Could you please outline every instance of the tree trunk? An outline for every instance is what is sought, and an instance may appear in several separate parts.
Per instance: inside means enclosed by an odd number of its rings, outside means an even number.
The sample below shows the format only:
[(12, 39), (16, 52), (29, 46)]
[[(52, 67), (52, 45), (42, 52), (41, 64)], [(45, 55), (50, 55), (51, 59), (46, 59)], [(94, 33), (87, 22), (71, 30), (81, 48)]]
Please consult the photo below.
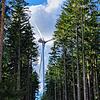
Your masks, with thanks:
[(58, 86), (59, 92), (59, 100), (61, 100), (61, 86), (60, 81), (58, 84), (59, 88)]
[[(20, 35), (21, 35), (19, 31), (19, 33), (18, 46), (18, 63), (17, 76), (17, 91), (20, 91), (20, 73), (21, 69), (19, 68), (21, 67), (20, 64), (21, 66), (20, 61), (21, 57), (20, 50), (21, 49), (20, 46), (21, 46), (20, 41), (21, 43), (20, 38), (21, 38)], [(18, 100), (20, 100), (19, 98)]]
[(97, 56), (96, 62), (97, 64), (97, 77), (98, 89), (98, 100), (100, 100), (100, 77), (99, 79), (100, 75), (100, 69), (99, 64), (100, 60), (100, 56)]
[(29, 61), (28, 65), (27, 68), (28, 66), (27, 71), (27, 100), (30, 100), (30, 61)]
[(3, 41), (4, 27), (4, 22), (5, 8), (5, 0), (2, 0), (2, 11), (0, 21), (0, 83), (2, 80), (2, 60), (3, 46)]
[(97, 65), (97, 57), (96, 60), (96, 77), (95, 75), (96, 79), (96, 85), (97, 95), (97, 99), (99, 100), (100, 99), (99, 96), (99, 88), (98, 81), (98, 77), (97, 73), (98, 75), (97, 70), (98, 70)]
[(57, 92), (56, 89), (56, 80), (55, 83), (55, 100), (57, 100), (56, 97)]
[(77, 96), (78, 100), (80, 100), (80, 79), (79, 66), (79, 43), (78, 34), (78, 30), (76, 30), (76, 36), (77, 44), (76, 42), (77, 46)]
[(89, 73), (87, 73), (87, 77), (88, 87), (88, 100), (91, 100), (91, 96), (90, 91), (91, 90), (90, 87), (91, 89), (90, 84), (90, 77)]
[(81, 25), (82, 33), (82, 60), (83, 72), (83, 82), (84, 94), (84, 100), (88, 100), (86, 98), (86, 74), (85, 61), (85, 53), (84, 49), (85, 51), (84, 46), (84, 24), (83, 20), (84, 22), (83, 13), (83, 7), (82, 9), (82, 13), (81, 11), (82, 15), (82, 21)]
[(73, 45), (72, 48), (72, 73), (73, 85), (73, 100), (76, 100), (75, 87), (75, 78), (74, 73), (74, 69), (73, 56)]
[(65, 80), (64, 81), (64, 86), (65, 90), (64, 88), (65, 96), (65, 100), (67, 100), (67, 80), (66, 75), (67, 77), (66, 68), (66, 54), (65, 45), (63, 45), (64, 55), (64, 76)]
[(93, 83), (93, 87), (94, 95), (94, 99), (96, 100), (96, 72), (95, 68), (96, 70), (95, 61), (95, 57), (93, 57), (94, 65), (93, 63), (94, 70), (94, 74)]
[(29, 92), (30, 96), (30, 100), (32, 100), (32, 93), (33, 95), (32, 86), (32, 71), (33, 73), (32, 64), (32, 59), (30, 62), (30, 74), (29, 78), (30, 78), (29, 82), (30, 86), (29, 87), (29, 91), (30, 93)]

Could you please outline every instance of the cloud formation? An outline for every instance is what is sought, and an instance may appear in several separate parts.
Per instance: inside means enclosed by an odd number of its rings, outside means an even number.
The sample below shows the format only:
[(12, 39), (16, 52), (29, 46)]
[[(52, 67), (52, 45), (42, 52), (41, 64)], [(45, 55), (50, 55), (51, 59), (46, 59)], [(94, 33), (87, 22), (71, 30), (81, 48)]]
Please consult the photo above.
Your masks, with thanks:
[[(59, 16), (61, 8), (61, 6), (64, 0), (47, 0), (47, 4), (43, 5), (42, 4), (40, 5), (36, 5), (30, 6), (31, 14), (31, 19), (30, 20), (32, 25), (35, 27), (35, 23), (37, 25), (41, 32), (45, 40), (47, 40), (53, 37), (52, 36), (52, 35), (54, 31), (55, 27), (56, 21)], [(39, 32), (36, 32), (36, 38), (39, 39), (40, 37), (41, 36), (37, 33)]]

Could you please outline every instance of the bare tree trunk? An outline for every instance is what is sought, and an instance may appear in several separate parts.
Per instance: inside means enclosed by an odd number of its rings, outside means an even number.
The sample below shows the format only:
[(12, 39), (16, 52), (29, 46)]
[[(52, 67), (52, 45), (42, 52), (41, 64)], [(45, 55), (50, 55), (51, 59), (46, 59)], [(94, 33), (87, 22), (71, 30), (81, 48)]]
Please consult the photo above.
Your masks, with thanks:
[(87, 77), (88, 85), (88, 100), (91, 100), (91, 95), (90, 92), (91, 91), (90, 87), (91, 89), (90, 84), (90, 77), (89, 73), (87, 73)]
[(60, 81), (58, 84), (59, 88), (58, 86), (59, 92), (59, 100), (61, 100), (61, 86)]
[(73, 56), (73, 45), (72, 48), (72, 73), (73, 85), (73, 100), (76, 100), (75, 87), (75, 78), (74, 73), (74, 69)]
[(5, 0), (2, 0), (2, 11), (0, 21), (0, 83), (2, 80), (2, 60), (3, 46), (3, 41), (4, 27), (4, 22), (5, 8)]
[(74, 70), (72, 74), (74, 75), (72, 75), (73, 79), (73, 100), (76, 100), (75, 88), (75, 83), (74, 74)]
[(67, 77), (66, 66), (66, 55), (65, 44), (63, 50), (64, 48), (64, 72), (65, 80), (64, 84), (65, 88), (65, 100), (67, 100), (67, 80), (66, 75)]
[(98, 70), (97, 65), (97, 56), (95, 51), (96, 58), (95, 59), (96, 72), (95, 73), (96, 84), (95, 82), (96, 86), (96, 95), (98, 100), (99, 100), (99, 88), (98, 81), (98, 77), (97, 73), (98, 75), (97, 70)]
[(82, 9), (82, 21), (81, 25), (82, 33), (82, 60), (83, 72), (83, 82), (84, 94), (84, 100), (88, 100), (86, 98), (86, 74), (85, 61), (85, 53), (84, 49), (85, 51), (84, 46), (84, 25), (83, 20), (84, 22), (83, 13), (83, 7)]
[[(93, 64), (91, 64), (91, 69), (90, 80), (91, 92), (90, 90), (91, 94), (90, 92), (91, 96), (91, 100), (94, 100), (94, 94), (93, 87), (93, 83), (94, 75)], [(92, 60), (91, 61), (92, 63)]]
[(94, 52), (94, 85), (93, 83), (94, 87), (93, 85), (94, 89), (94, 94), (95, 100), (98, 99), (98, 88), (97, 75), (97, 65), (96, 52)]
[[(20, 61), (21, 57), (20, 50), (21, 49), (20, 46), (21, 45), (20, 42), (21, 42), (20, 39), (20, 31), (19, 33), (18, 46), (18, 62), (17, 75), (17, 91), (20, 91), (20, 69), (21, 71), (20, 66), (21, 68), (20, 64), (21, 66)], [(20, 100), (19, 98), (18, 100)]]
[(96, 82), (95, 75), (95, 71), (94, 74), (93, 85), (94, 97), (95, 100), (96, 98)]
[(55, 83), (55, 100), (57, 100), (56, 95), (57, 94), (56, 87), (56, 80)]
[(96, 85), (97, 95), (97, 99), (99, 100), (99, 90), (98, 86), (100, 86), (98, 84), (97, 73), (96, 71)]
[(94, 68), (94, 74), (93, 83), (93, 87), (94, 95), (94, 99), (96, 99), (96, 77), (94, 76), (96, 76), (95, 72), (96, 74), (95, 70), (96, 66), (95, 68), (95, 58), (93, 56), (94, 60), (93, 58), (94, 62), (93, 66)]
[(100, 80), (99, 82), (100, 78), (99, 80), (100, 72), (99, 66), (100, 56), (97, 56), (96, 62), (97, 66), (97, 77), (98, 89), (98, 100), (100, 100)]
[(31, 64), (30, 66), (31, 62), (32, 61), (29, 61), (28, 65), (27, 68), (28, 66), (27, 71), (27, 100), (30, 100), (30, 68)]
[(67, 83), (66, 75), (67, 77), (66, 68), (66, 54), (65, 45), (63, 45), (64, 55), (64, 78), (65, 78), (64, 82), (64, 86), (65, 90), (64, 88), (65, 96), (65, 100), (67, 100), (67, 85), (66, 87)]
[(63, 100), (65, 100), (65, 93), (64, 84), (63, 87)]
[(78, 39), (79, 41), (78, 36), (78, 30), (76, 30), (76, 36), (77, 44), (76, 42), (77, 46), (77, 96), (78, 100), (80, 100), (80, 79), (79, 66), (79, 43)]
[(97, 69), (98, 71), (97, 66), (97, 57), (95, 62), (96, 64), (96, 74), (95, 72), (96, 76), (95, 75), (96, 79), (96, 85), (97, 97), (98, 100), (100, 99), (99, 96), (99, 89), (98, 80)]

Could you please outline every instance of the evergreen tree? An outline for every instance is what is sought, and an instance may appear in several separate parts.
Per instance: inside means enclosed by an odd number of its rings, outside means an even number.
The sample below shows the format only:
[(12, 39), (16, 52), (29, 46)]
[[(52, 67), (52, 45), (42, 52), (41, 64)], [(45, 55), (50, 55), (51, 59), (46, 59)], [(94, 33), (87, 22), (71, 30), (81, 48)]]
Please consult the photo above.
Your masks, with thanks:
[[(32, 63), (36, 61), (37, 61), (38, 52), (37, 49), (37, 45), (35, 42), (34, 34), (32, 30), (32, 26), (30, 25), (29, 18), (30, 18), (28, 14), (26, 12), (28, 11), (27, 4), (24, 0), (16, 0), (14, 1), (12, 0), (9, 2), (10, 8), (11, 6), (10, 10), (9, 19), (5, 20), (7, 21), (5, 25), (6, 29), (5, 30), (4, 44), (3, 57), (3, 63), (2, 67), (3, 67), (2, 73), (3, 79), (0, 89), (0, 94), (2, 94), (2, 100), (12, 100), (10, 99), (17, 100), (33, 100), (34, 97), (35, 99), (35, 94), (38, 90), (38, 84), (39, 86), (38, 77), (36, 73), (37, 72), (33, 72)], [(4, 90), (4, 91), (1, 90), (5, 89)]]
[[(97, 45), (99, 42), (97, 38), (100, 33), (100, 29), (99, 26), (100, 24), (98, 20), (98, 15), (100, 18), (100, 15), (98, 9), (97, 2), (96, 2), (92, 0), (69, 0), (64, 3), (64, 4), (62, 12), (59, 19), (57, 20), (56, 29), (54, 36), (56, 43), (58, 46), (56, 51), (60, 49), (60, 53), (58, 55), (60, 59), (59, 59), (60, 61), (56, 60), (59, 58), (53, 56), (54, 54), (51, 53), (52, 59), (50, 56), (50, 62), (48, 66), (49, 67), (47, 73), (47, 83), (46, 92), (44, 96), (43, 100), (51, 100), (50, 97), (53, 97), (53, 100), (99, 100), (100, 96), (99, 95), (100, 91), (99, 86), (99, 78), (98, 80), (100, 70), (97, 68), (99, 68), (99, 64), (100, 62), (98, 58), (100, 57), (99, 53), (96, 52), (99, 50), (99, 46)], [(57, 75), (56, 79), (60, 78), (60, 82), (57, 81), (55, 80), (54, 80), (56, 75), (55, 74), (58, 67), (57, 67), (55, 67), (59, 64), (60, 67), (59, 67), (63, 72), (64, 73), (59, 72), (59, 76), (58, 77)], [(55, 82), (56, 81), (56, 88), (60, 92), (54, 92), (55, 84), (54, 86)], [(54, 64), (52, 66), (52, 61), (53, 63), (55, 58), (56, 59)], [(56, 70), (52, 73), (49, 73), (54, 69)], [(63, 80), (62, 81), (62, 77), (60, 77), (61, 74), (63, 76)], [(63, 89), (59, 89), (60, 86)], [(52, 92), (53, 94), (49, 94), (51, 93), (50, 91), (52, 91)], [(49, 89), (52, 88), (53, 86), (53, 90)], [(54, 93), (56, 97), (57, 95), (57, 98), (55, 97), (54, 96)], [(57, 52), (55, 52), (55, 54), (56, 56)], [(58, 84), (60, 83), (61, 83), (60, 85)], [(52, 79), (51, 77), (52, 75)]]

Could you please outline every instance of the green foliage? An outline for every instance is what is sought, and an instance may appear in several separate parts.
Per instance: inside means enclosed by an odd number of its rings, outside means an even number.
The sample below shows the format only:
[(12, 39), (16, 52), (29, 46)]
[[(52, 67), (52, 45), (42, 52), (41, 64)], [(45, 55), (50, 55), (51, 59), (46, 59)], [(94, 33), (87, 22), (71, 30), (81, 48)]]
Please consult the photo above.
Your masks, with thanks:
[[(80, 100), (84, 100), (85, 96), (84, 91), (86, 92), (86, 98), (89, 100), (99, 100), (100, 98), (100, 85), (99, 87), (100, 79), (99, 81), (100, 73), (100, 67), (99, 69), (100, 61), (100, 54), (99, 50), (100, 36), (100, 24), (98, 18), (100, 17), (98, 9), (97, 3), (92, 0), (69, 0), (64, 3), (64, 4), (62, 8), (62, 12), (59, 19), (57, 20), (56, 29), (54, 36), (55, 40), (54, 45), (51, 49), (50, 61), (48, 66), (48, 70), (46, 76), (46, 90), (43, 97), (43, 100), (65, 100), (65, 96), (68, 100)], [(85, 87), (84, 82), (86, 82), (86, 86)], [(83, 89), (86, 88), (86, 91)], [(85, 74), (85, 78), (84, 80), (84, 76)]]
[(36, 44), (34, 35), (35, 35), (32, 30), (32, 26), (31, 26), (29, 21), (30, 17), (29, 16), (26, 12), (28, 11), (27, 4), (24, 0), (14, 0), (16, 1), (11, 0), (8, 5), (12, 8), (10, 8), (9, 16), (4, 19), (6, 20), (5, 27), (5, 31), (4, 44), (2, 66), (2, 70), (3, 74), (2, 77), (2, 81), (0, 85), (0, 100), (20, 100), (18, 99), (25, 100), (34, 100), (39, 87), (37, 86), (39, 85), (37, 73), (35, 72), (33, 72), (32, 63), (32, 62), (37, 61), (38, 52), (37, 48), (38, 48), (37, 44)]

